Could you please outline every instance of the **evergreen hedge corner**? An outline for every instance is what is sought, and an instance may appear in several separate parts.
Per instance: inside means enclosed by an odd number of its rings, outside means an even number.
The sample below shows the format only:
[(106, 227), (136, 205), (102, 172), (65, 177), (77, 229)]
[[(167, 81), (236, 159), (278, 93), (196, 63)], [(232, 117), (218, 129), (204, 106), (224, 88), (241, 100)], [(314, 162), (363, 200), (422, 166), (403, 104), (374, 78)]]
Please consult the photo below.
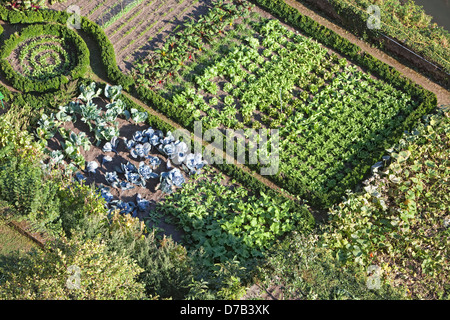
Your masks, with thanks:
[(113, 82), (119, 85), (121, 85), (124, 90), (128, 91), (134, 83), (134, 79), (130, 76), (123, 74), (120, 70), (117, 65), (115, 53), (114, 48), (102, 28), (93, 22), (82, 16), (81, 29), (93, 38), (97, 43), (101, 51), (100, 53), (103, 65), (106, 71), (108, 78)]

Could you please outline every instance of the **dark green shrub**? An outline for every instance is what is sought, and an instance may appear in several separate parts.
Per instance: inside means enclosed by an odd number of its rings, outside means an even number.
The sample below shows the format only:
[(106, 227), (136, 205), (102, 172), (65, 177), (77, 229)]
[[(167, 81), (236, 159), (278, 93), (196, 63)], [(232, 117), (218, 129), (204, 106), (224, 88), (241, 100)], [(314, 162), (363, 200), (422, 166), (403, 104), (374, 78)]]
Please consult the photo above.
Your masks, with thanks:
[(15, 71), (6, 58), (19, 43), (27, 39), (42, 35), (52, 35), (62, 37), (74, 47), (77, 48), (75, 65), (70, 71), (68, 75), (73, 79), (83, 77), (87, 71), (89, 63), (89, 50), (84, 42), (78, 34), (64, 26), (52, 24), (46, 25), (33, 25), (22, 30), (19, 37), (13, 35), (3, 43), (0, 66), (5, 76), (11, 83), (13, 87), (23, 92), (45, 92), (51, 90), (59, 89), (61, 85), (67, 83), (69, 80), (66, 75), (62, 75), (45, 80), (32, 80)]
[(7, 201), (13, 205), (18, 213), (30, 220), (37, 229), (44, 229), (55, 232), (59, 232), (60, 228), (59, 213), (59, 200), (57, 196), (58, 185), (52, 181), (46, 179), (40, 167), (34, 162), (22, 159), (16, 157), (12, 157), (1, 166), (0, 177), (0, 199)]

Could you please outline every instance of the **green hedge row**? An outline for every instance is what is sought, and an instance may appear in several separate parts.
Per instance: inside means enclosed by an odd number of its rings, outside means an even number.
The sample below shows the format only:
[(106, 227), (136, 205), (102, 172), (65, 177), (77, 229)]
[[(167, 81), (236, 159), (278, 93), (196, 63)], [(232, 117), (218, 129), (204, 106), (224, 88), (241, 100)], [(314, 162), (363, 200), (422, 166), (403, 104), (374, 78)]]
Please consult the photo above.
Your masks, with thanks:
[[(1, 57), (0, 65), (3, 72), (8, 81), (10, 81), (13, 87), (23, 92), (45, 92), (51, 90), (59, 89), (61, 85), (69, 81), (68, 76), (72, 79), (83, 77), (87, 71), (89, 63), (89, 51), (86, 45), (80, 36), (71, 30), (63, 26), (56, 24), (37, 24), (23, 29), (18, 37), (14, 34), (8, 39), (3, 44), (0, 57)], [(15, 70), (6, 59), (17, 46), (22, 42), (30, 38), (36, 37), (43, 35), (51, 35), (63, 38), (73, 47), (77, 49), (75, 65), (67, 76), (62, 75), (44, 80), (33, 80), (26, 77)]]
[[(121, 72), (117, 65), (113, 46), (100, 26), (84, 17), (81, 17), (81, 30), (93, 38), (97, 43), (99, 47), (102, 63), (107, 73), (109, 79), (114, 82), (121, 85), (127, 91), (134, 84), (134, 80)], [(24, 12), (16, 11), (11, 11), (3, 7), (0, 7), (0, 15), (1, 19), (12, 24), (18, 23), (29, 24), (43, 22), (52, 22), (62, 24), (66, 24), (68, 19), (70, 18), (70, 14), (64, 11), (56, 11), (43, 9), (35, 11), (28, 11)]]
[(181, 109), (177, 107), (171, 102), (158, 94), (154, 91), (143, 86), (141, 86), (131, 92), (137, 95), (144, 103), (152, 105), (156, 109), (175, 121), (182, 126), (186, 128), (191, 130), (193, 129), (194, 119), (191, 113)]
[(95, 23), (91, 21), (84, 17), (82, 17), (81, 25), (81, 29), (90, 36), (96, 41), (100, 49), (100, 53), (102, 61), (103, 66), (107, 73), (108, 78), (113, 82), (117, 84), (122, 86), (124, 90), (128, 91), (134, 83), (134, 79), (130, 76), (123, 74), (117, 66), (114, 48), (102, 28)]

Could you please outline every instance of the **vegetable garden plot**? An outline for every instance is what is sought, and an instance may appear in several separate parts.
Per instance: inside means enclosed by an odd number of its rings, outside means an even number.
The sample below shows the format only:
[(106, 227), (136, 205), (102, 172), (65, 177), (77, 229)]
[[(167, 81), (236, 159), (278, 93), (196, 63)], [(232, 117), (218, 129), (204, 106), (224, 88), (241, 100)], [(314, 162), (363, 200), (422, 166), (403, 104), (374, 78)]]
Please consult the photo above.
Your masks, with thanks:
[(223, 173), (212, 172), (212, 167), (207, 167), (204, 174), (195, 177), (196, 182), (188, 184), (177, 192), (167, 196), (164, 200), (158, 203), (155, 210), (174, 218), (170, 220), (176, 222), (185, 232), (185, 244), (194, 249), (203, 248), (207, 258), (205, 262), (211, 264), (236, 259), (240, 261), (251, 258), (262, 257), (265, 250), (269, 249), (276, 239), (289, 231), (305, 226), (305, 214), (306, 208), (293, 207), (293, 203), (279, 198), (272, 197), (263, 193), (257, 196), (245, 188), (233, 182), (225, 183)]
[(100, 25), (104, 30), (114, 47), (117, 63), (119, 67), (123, 72), (127, 72), (131, 71), (131, 66), (135, 59), (153, 50), (165, 36), (169, 34), (187, 17), (195, 18), (208, 10), (211, 0), (126, 0), (116, 1), (108, 0), (87, 2), (87, 0), (81, 3), (68, 0), (60, 5), (60, 3), (52, 5), (51, 8), (58, 10), (64, 10), (71, 5), (78, 5), (81, 9), (81, 14)]
[[(169, 132), (165, 132), (143, 125), (147, 117), (147, 113), (127, 108), (119, 97), (121, 87), (107, 85), (104, 90), (92, 83), (80, 86), (81, 94), (66, 106), (61, 106), (56, 114), (42, 116), (36, 133), (42, 144), (48, 146), (49, 161), (43, 165), (48, 169), (57, 167), (69, 174), (75, 173), (75, 178), (88, 184), (95, 183), (100, 194), (105, 200), (110, 210), (118, 210), (122, 213), (142, 217), (149, 213), (150, 206), (177, 188), (181, 188), (191, 175), (198, 174), (206, 164), (199, 156), (188, 152), (186, 144), (178, 140)], [(105, 97), (106, 101), (102, 100), (101, 96)]]
[(26, 77), (35, 80), (42, 80), (62, 74), (68, 74), (71, 66), (72, 66), (75, 60), (75, 52), (69, 50), (63, 39), (50, 36), (44, 36), (31, 39), (22, 43), (14, 50), (12, 56), (15, 58), (10, 58), (11, 63), (17, 66), (19, 70), (18, 71)]
[[(228, 28), (226, 23), (215, 25), (224, 35), (217, 46), (213, 39), (205, 39), (202, 21), (186, 25), (185, 34), (181, 31), (153, 56), (153, 60), (136, 63), (136, 82), (160, 91), (178, 108), (183, 111), (180, 119), (191, 127), (194, 120), (202, 120), (205, 128), (216, 128), (248, 129), (271, 128), (280, 130), (280, 169), (268, 178), (292, 193), (313, 201), (314, 205), (327, 207), (344, 195), (345, 190), (354, 188), (364, 175), (364, 168), (376, 162), (386, 147), (384, 142), (418, 105), (412, 98), (382, 81), (373, 78), (326, 49), (316, 42), (285, 27), (276, 19), (260, 20), (253, 14), (246, 24), (238, 28)], [(204, 39), (214, 50), (204, 60), (197, 47), (205, 46)], [(170, 61), (187, 60), (195, 56), (188, 52), (194, 52), (197, 59), (186, 67), (171, 64)], [(215, 8), (214, 14), (223, 12), (215, 19), (228, 17), (225, 10)], [(185, 55), (176, 56), (181, 48), (187, 48)], [(261, 166), (250, 165), (255, 170), (259, 170)]]
[(293, 203), (281, 198), (268, 196), (262, 193), (258, 196), (207, 165), (200, 155), (188, 153), (182, 141), (176, 140), (170, 132), (164, 132), (144, 125), (146, 114), (133, 109), (128, 110), (119, 97), (121, 87), (107, 85), (104, 90), (92, 83), (80, 86), (80, 96), (65, 106), (61, 106), (56, 114), (42, 115), (36, 133), (42, 144), (47, 145), (49, 160), (42, 164), (46, 169), (59, 168), (70, 174), (74, 173), (75, 180), (89, 184), (94, 183), (111, 212), (118, 210), (122, 214), (136, 216), (147, 221), (149, 227), (171, 234), (177, 240), (182, 240), (192, 250), (203, 248), (205, 262), (210, 264), (234, 258), (261, 257), (277, 237), (301, 225), (306, 225), (305, 214), (309, 214), (305, 208), (300, 209)]

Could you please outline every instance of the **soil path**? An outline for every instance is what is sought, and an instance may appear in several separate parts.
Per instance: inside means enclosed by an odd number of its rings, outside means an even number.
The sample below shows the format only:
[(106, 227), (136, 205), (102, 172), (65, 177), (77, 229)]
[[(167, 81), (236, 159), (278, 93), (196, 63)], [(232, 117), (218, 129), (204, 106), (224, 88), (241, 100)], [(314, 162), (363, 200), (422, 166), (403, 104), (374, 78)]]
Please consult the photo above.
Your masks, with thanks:
[(360, 39), (334, 23), (298, 2), (294, 0), (284, 0), (286, 4), (297, 9), (300, 13), (313, 19), (317, 22), (332, 30), (344, 38), (359, 46), (364, 51), (370, 54), (379, 60), (395, 68), (406, 77), (428, 90), (436, 94), (438, 103), (438, 105), (445, 105), (450, 104), (450, 92), (441, 86), (430, 80), (426, 77), (401, 63), (392, 57), (378, 49), (372, 47), (366, 42)]

